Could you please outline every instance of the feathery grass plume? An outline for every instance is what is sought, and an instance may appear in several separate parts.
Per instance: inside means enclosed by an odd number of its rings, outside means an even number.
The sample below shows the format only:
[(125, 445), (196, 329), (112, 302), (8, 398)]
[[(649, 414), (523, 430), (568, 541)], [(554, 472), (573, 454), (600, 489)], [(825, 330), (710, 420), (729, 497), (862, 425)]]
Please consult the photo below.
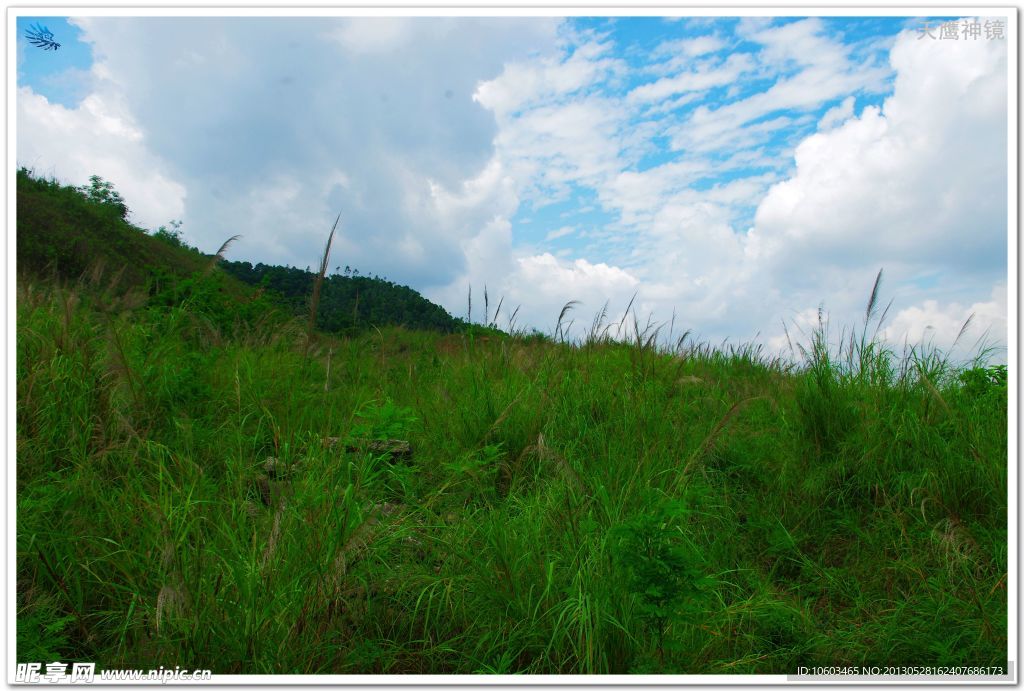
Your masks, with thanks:
[(871, 343), (874, 343), (878, 342), (879, 333), (884, 325), (890, 309), (893, 304), (893, 299), (890, 299), (885, 308), (878, 319), (872, 336)]
[(579, 494), (585, 495), (590, 493), (587, 483), (582, 479), (576, 471), (563, 456), (547, 445), (543, 433), (539, 433), (534, 447), (539, 457), (545, 461), (553, 461), (558, 468), (572, 484)]
[(529, 391), (531, 387), (527, 387), (520, 390), (508, 405), (504, 409), (480, 440), (485, 440), (498, 429), (508, 416), (515, 405), (524, 394)]
[(954, 340), (952, 345), (950, 349), (954, 348), (961, 338), (969, 328), (975, 317), (975, 313), (971, 313), (960, 329), (957, 336)]
[(947, 415), (952, 414), (952, 410), (945, 400), (941, 393), (932, 381), (925, 367), (925, 363), (919, 362), (917, 364), (920, 381), (925, 385), (925, 387), (932, 396), (940, 405)]
[(270, 563), (276, 553), (281, 533), (281, 520), (287, 505), (287, 500), (282, 500), (278, 506), (275, 512), (270, 533), (268, 537), (266, 545), (262, 554), (260, 565), (260, 570), (265, 570)]
[(618, 327), (617, 335), (621, 335), (621, 330), (625, 322), (627, 316), (630, 310), (637, 295), (637, 292), (634, 292), (634, 294), (631, 298), (623, 315)]
[(487, 288), (485, 283), (484, 290), (485, 313), (483, 323), (486, 326), (489, 322), (489, 301)]
[(794, 347), (784, 319), (783, 318), (782, 324), (788, 347), (791, 354), (795, 357), (796, 351)]
[(207, 265), (203, 272), (203, 276), (209, 275), (220, 261), (224, 258), (224, 254), (231, 244), (243, 236), (237, 234), (227, 239), (224, 243), (223, 243)]
[(136, 407), (140, 407), (140, 396), (139, 389), (141, 385), (136, 382), (136, 376), (129, 365), (127, 356), (117, 328), (112, 321), (108, 324), (108, 340), (110, 359), (110, 371), (118, 379), (124, 382), (128, 387), (132, 400)]
[(752, 401), (764, 398), (766, 396), (754, 396), (749, 398), (735, 402), (705, 438), (699, 446), (691, 455), (677, 479), (676, 485), (678, 488), (678, 483), (689, 475), (695, 463), (700, 460), (715, 442), (723, 430), (739, 409), (745, 406)]
[(657, 338), (664, 326), (664, 322), (654, 327), (647, 339), (644, 347), (649, 350), (656, 350)]
[(468, 287), (468, 293), (467, 316), (467, 323), (472, 324), (472, 288), (470, 283)]
[(515, 333), (515, 323), (516, 317), (521, 306), (522, 305), (518, 305), (512, 313), (509, 319), (509, 329), (510, 333)]
[(169, 621), (187, 615), (192, 603), (192, 598), (183, 578), (174, 543), (169, 541), (163, 545), (160, 563), (161, 569), (164, 573), (165, 582), (158, 593), (156, 605), (156, 617), (155, 624), (156, 634), (160, 633), (161, 625), (165, 612)]
[(865, 313), (865, 325), (867, 325), (871, 320), (877, 306), (878, 294), (883, 272), (883, 269), (880, 269), (874, 282)]
[(497, 321), (499, 313), (503, 303), (503, 296), (499, 301), (496, 310), (490, 323), (494, 328), (497, 328)]
[(101, 280), (106, 268), (106, 261), (104, 257), (101, 257), (92, 263), (87, 276), (84, 272), (79, 280), (80, 285), (87, 285), (93, 288), (99, 288)]
[(565, 304), (559, 314), (556, 326), (555, 336), (555, 340), (560, 340), (560, 336), (564, 340), (564, 335), (562, 328), (562, 322), (567, 313), (573, 309), (577, 305), (582, 304), (577, 300), (571, 300)]
[(687, 329), (677, 340), (675, 346), (675, 353), (677, 357), (686, 358), (687, 352), (684, 348), (686, 340), (691, 334), (691, 330)]
[(314, 283), (310, 306), (310, 312), (304, 356), (308, 356), (308, 353), (313, 337), (320, 296), (321, 288), (327, 268), (332, 243), (336, 228), (340, 220), (340, 212), (333, 225), (329, 235), (321, 261), (318, 273)]
[(604, 320), (606, 317), (609, 304), (609, 301), (606, 300), (601, 310), (595, 316), (592, 322), (587, 338), (587, 343), (594, 343), (598, 341), (600, 337), (599, 335), (601, 331)]

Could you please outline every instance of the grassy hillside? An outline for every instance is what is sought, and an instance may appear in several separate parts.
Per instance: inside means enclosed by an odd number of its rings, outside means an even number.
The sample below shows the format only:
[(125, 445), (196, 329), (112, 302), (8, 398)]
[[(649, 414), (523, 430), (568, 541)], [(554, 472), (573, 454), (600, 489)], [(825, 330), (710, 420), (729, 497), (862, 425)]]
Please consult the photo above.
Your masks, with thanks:
[[(157, 303), (114, 298), (103, 280), (56, 283), (22, 276), (17, 297), (17, 661), (94, 660), (100, 668), (211, 668), (216, 673), (794, 673), (800, 665), (1007, 665), (1007, 393), (1005, 368), (953, 369), (935, 352), (901, 360), (877, 344), (858, 341), (840, 357), (825, 346), (824, 327), (811, 338), (805, 363), (794, 367), (747, 347), (724, 352), (683, 343), (673, 352), (597, 338), (576, 345), (507, 336), (449, 335), (391, 327), (343, 338), (308, 334), (301, 319), (232, 319), (210, 308), (202, 281)], [(42, 240), (32, 256), (49, 256)]]
[[(182, 242), (176, 232), (163, 229), (152, 235), (126, 221), (127, 204), (99, 179), (86, 191), (34, 176), (23, 168), (17, 175), (17, 264), (20, 273), (43, 278), (76, 281), (84, 276), (102, 278), (109, 288), (114, 275), (118, 276), (115, 287), (145, 289), (152, 301), (166, 306), (180, 302), (185, 293), (197, 290), (201, 284), (207, 293), (202, 299), (217, 301), (216, 294), (224, 294), (227, 306), (257, 300), (263, 310), (273, 305), (288, 315), (308, 315), (310, 294), (317, 274), (296, 268), (228, 260), (217, 261)], [(469, 326), (410, 288), (375, 277), (356, 275), (330, 275), (323, 281), (316, 326), (321, 330), (346, 333), (388, 325), (403, 325), (409, 328), (451, 332), (464, 330)]]
[(122, 272), (121, 283), (132, 286), (145, 286), (155, 270), (183, 277), (204, 269), (210, 260), (198, 252), (159, 241), (123, 219), (120, 209), (116, 205), (92, 202), (76, 188), (33, 176), (25, 168), (17, 172), (16, 194), (17, 248), (16, 258), (19, 272), (58, 277), (65, 280), (75, 280), (99, 264), (112, 272)]

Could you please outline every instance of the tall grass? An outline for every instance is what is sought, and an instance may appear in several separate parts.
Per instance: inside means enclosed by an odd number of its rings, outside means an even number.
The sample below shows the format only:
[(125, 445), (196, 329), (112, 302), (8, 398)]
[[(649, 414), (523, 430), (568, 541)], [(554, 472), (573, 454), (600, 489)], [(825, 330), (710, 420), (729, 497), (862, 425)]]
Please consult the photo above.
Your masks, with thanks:
[(340, 212), (332, 227), (323, 253), (318, 271), (314, 280), (312, 294), (310, 300), (310, 311), (307, 330), (307, 334), (305, 350), (304, 354), (308, 356), (309, 348), (313, 341), (317, 314), (319, 303), (322, 284), (327, 270), (332, 242), (337, 226), (340, 221)]
[[(21, 281), (18, 286), (17, 551), (18, 661), (90, 660), (103, 667), (208, 667), (219, 673), (793, 673), (799, 665), (1005, 665), (1007, 660), (1007, 389), (999, 368), (956, 369), (939, 352), (911, 350), (909, 364), (862, 331), (832, 346), (824, 313), (795, 365), (749, 345), (718, 348), (680, 337), (671, 349), (657, 347), (658, 326), (625, 313), (611, 324), (603, 308), (582, 343), (564, 342), (571, 302), (560, 313), (553, 337), (437, 335), (392, 328), (349, 338), (317, 337), (330, 361), (311, 356), (312, 331), (299, 322), (249, 320), (232, 333), (204, 325), (201, 304), (139, 305), (127, 300), (114, 314), (94, 289)], [(408, 440), (409, 458), (357, 441)], [(878, 278), (863, 327), (876, 318)]]

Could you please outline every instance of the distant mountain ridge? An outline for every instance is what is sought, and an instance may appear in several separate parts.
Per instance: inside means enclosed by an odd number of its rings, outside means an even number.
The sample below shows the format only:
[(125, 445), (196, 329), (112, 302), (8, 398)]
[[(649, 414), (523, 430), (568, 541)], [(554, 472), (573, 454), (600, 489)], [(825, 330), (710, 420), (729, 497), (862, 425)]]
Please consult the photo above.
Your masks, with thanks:
[[(410, 328), (452, 332), (463, 326), (462, 320), (453, 318), (443, 308), (428, 300), (411, 288), (376, 277), (370, 277), (351, 274), (325, 276), (321, 289), (316, 327), (329, 332), (344, 332), (369, 326), (400, 325)], [(246, 261), (222, 261), (220, 265), (227, 273), (250, 285), (263, 288), (278, 295), (296, 314), (304, 314), (308, 308), (308, 302), (316, 275), (309, 270), (258, 263), (254, 265)]]

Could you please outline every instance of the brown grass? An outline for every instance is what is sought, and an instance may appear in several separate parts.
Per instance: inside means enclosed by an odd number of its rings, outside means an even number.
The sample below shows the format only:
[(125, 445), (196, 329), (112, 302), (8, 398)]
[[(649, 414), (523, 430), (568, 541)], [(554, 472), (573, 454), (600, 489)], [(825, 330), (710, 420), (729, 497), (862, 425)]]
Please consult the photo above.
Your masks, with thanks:
[(336, 228), (340, 220), (340, 212), (330, 232), (321, 261), (318, 273), (314, 283), (313, 291), (311, 299), (309, 320), (308, 324), (305, 351), (304, 355), (308, 356), (309, 348), (313, 339), (322, 283), (327, 269), (331, 247)]

